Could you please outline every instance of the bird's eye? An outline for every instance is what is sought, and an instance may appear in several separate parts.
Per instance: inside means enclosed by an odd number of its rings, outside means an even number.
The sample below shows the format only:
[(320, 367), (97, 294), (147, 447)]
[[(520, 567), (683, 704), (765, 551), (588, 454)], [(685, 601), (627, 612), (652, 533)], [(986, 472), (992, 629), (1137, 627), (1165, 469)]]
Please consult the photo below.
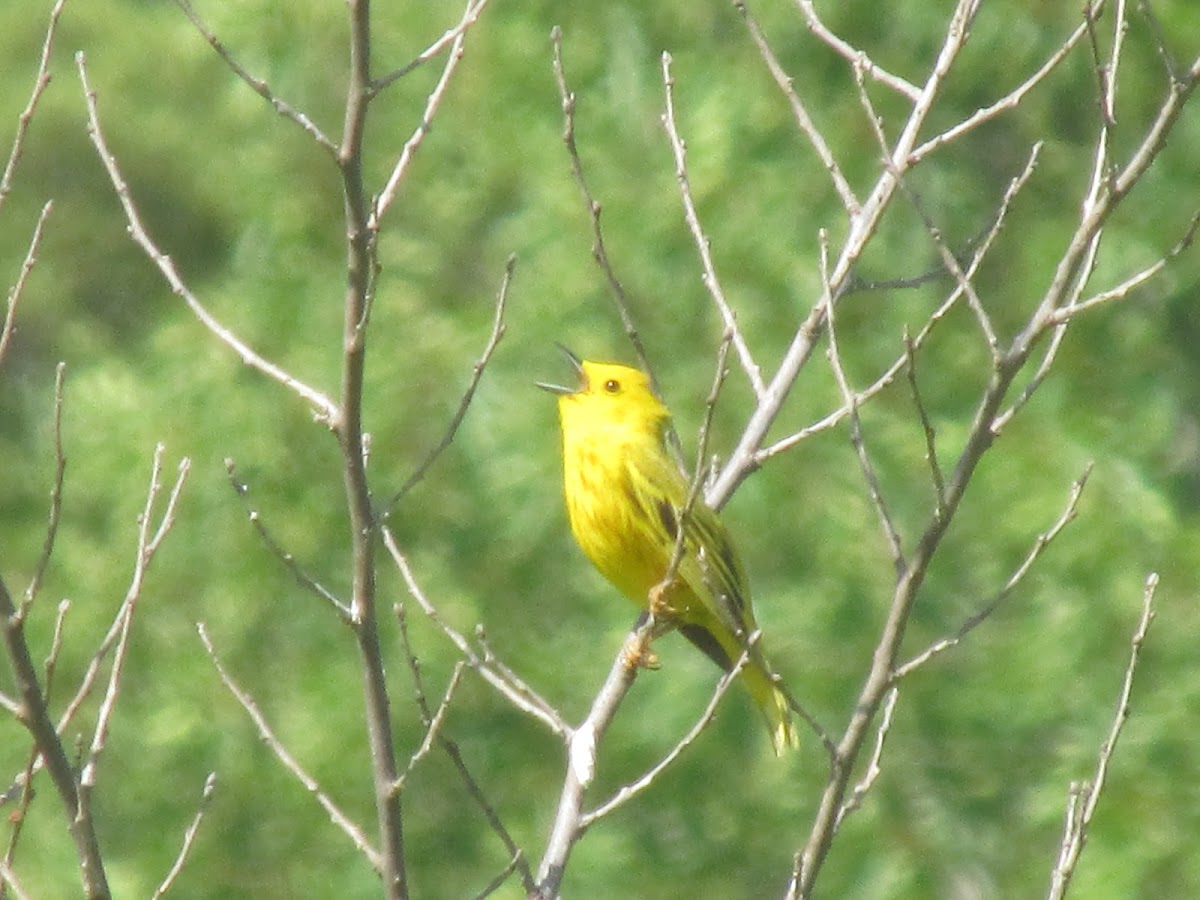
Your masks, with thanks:
[(618, 380), (614, 379), (610, 379), (605, 382), (604, 387), (605, 391), (611, 394), (615, 394), (619, 392), (620, 388), (620, 384)]

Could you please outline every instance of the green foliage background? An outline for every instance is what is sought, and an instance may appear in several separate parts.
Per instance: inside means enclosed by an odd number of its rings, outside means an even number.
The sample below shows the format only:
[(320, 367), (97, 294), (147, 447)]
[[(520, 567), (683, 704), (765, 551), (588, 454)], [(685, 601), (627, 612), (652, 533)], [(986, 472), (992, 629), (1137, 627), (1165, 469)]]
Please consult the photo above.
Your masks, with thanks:
[[(209, 770), (219, 789), (175, 897), (375, 897), (376, 876), (264, 747), (204, 655), (194, 623), (207, 622), (218, 649), (297, 757), (364, 827), (374, 822), (353, 640), (259, 543), (224, 475), (232, 457), (277, 538), (335, 591), (345, 592), (347, 538), (336, 446), (299, 401), (239, 365), (173, 297), (134, 246), (89, 141), (71, 53), (85, 49), (109, 139), (153, 232), (212, 311), (260, 351), (326, 391), (337, 388), (344, 253), (337, 175), (324, 153), (235, 79), (172, 4), (106, 0), (68, 3), (45, 95), (0, 230), (2, 280), (13, 282), (41, 203), (57, 204), (19, 316), (19, 338), (0, 377), (0, 559), (8, 587), (21, 591), (41, 547), (52, 467), (50, 396), (56, 361), (67, 361), (65, 506), (62, 533), (30, 631), (43, 654), (60, 597), (73, 603), (59, 673), (61, 704), (126, 590), (154, 443), (193, 463), (178, 523), (155, 564), (142, 603), (99, 793), (101, 838), (117, 896), (148, 896), (170, 864)], [(694, 189), (728, 296), (768, 372), (818, 291), (818, 228), (840, 239), (841, 208), (730, 4), (496, 2), (469, 37), (466, 57), (380, 242), (384, 270), (372, 324), (366, 416), (377, 497), (393, 491), (443, 433), (486, 338), (506, 257), (519, 257), (505, 337), (455, 443), (392, 518), (426, 591), (458, 629), (484, 625), (495, 650), (575, 721), (582, 716), (633, 616), (572, 546), (561, 506), (554, 407), (530, 383), (559, 375), (555, 339), (592, 358), (631, 358), (590, 251), (589, 225), (568, 167), (547, 34), (561, 24), (568, 76), (578, 95), (578, 139), (615, 263), (687, 444), (700, 418), (720, 329), (702, 286), (662, 129), (661, 51), (671, 51)], [(1079, 516), (1008, 604), (964, 644), (904, 684), (882, 778), (838, 840), (822, 880), (822, 897), (1018, 897), (1042, 893), (1057, 847), (1068, 784), (1089, 776), (1111, 716), (1146, 573), (1160, 571), (1159, 613), (1136, 685), (1133, 708), (1080, 869), (1077, 897), (1193, 897), (1200, 891), (1200, 696), (1195, 647), (1200, 450), (1195, 251), (1188, 251), (1146, 290), (1082, 320), (1070, 334), (1052, 379), (985, 460), (916, 612), (905, 647), (913, 654), (953, 629), (995, 591), (1064, 506), (1071, 481), (1096, 461)], [(773, 657), (800, 697), (831, 727), (850, 712), (890, 593), (891, 565), (844, 430), (817, 436), (753, 475), (724, 513), (740, 538)], [(745, 698), (732, 695), (708, 735), (648, 794), (592, 830), (578, 847), (564, 887), (570, 897), (778, 896), (826, 775), (818, 742), (777, 763)], [(1035, 139), (1045, 141), (1040, 164), (978, 286), (1001, 327), (1014, 330), (1039, 298), (1077, 213), (1096, 125), (1094, 72), (1081, 52), (1026, 103), (919, 171), (913, 186), (952, 242), (977, 235)], [(347, 43), (342, 3), (202, 3), (198, 8), (241, 61), (332, 134), (339, 129)], [(554, 810), (564, 760), (553, 739), (469, 674), (448, 726), (514, 836), (536, 862)], [(472, 896), (507, 862), (446, 759), (433, 755), (406, 793), (406, 834), (415, 897)], [(1077, 4), (988, 3), (931, 127), (945, 127), (1014, 86), (1073, 28)], [(640, 679), (603, 750), (597, 799), (650, 764), (697, 716), (714, 682), (710, 665), (676, 639), (665, 639), (663, 671)], [(1180, 237), (1196, 205), (1200, 118), (1190, 109), (1169, 150), (1107, 232), (1097, 285), (1145, 266)], [(878, 155), (845, 64), (812, 39), (789, 3), (763, 4), (756, 12), (857, 187), (873, 177)], [(924, 76), (950, 4), (854, 2), (827, 5), (830, 25), (901, 75)], [(902, 384), (865, 410), (865, 430), (900, 525), (911, 538), (931, 509), (923, 440)], [(947, 460), (956, 452), (980, 387), (984, 347), (961, 310), (922, 359), (922, 385)], [(946, 285), (850, 297), (839, 331), (853, 378), (863, 384), (900, 352), (902, 327), (923, 322)], [(78, 883), (58, 801), (45, 782), (31, 811), (16, 870), (33, 896), (68, 896)], [(0, 7), (0, 122), (14, 126), (35, 72), (48, 3)], [(409, 60), (457, 19), (457, 6), (375, 4), (375, 66), (380, 73)], [(369, 183), (380, 186), (441, 68), (418, 68), (373, 108)], [(1115, 153), (1122, 160), (1164, 90), (1159, 63), (1144, 26), (1130, 31)], [(898, 201), (862, 266), (864, 278), (910, 277), (934, 266), (935, 252), (908, 204)], [(815, 357), (788, 403), (777, 437), (820, 417), (839, 402), (825, 364)], [(399, 746), (410, 752), (421, 736), (393, 626), (385, 627)], [(431, 684), (444, 685), (456, 658), (446, 640), (413, 610), (410, 629)], [(748, 391), (736, 371), (716, 416), (715, 448), (726, 453), (749, 412)], [(1164, 1), (1158, 11), (1181, 56), (1196, 53), (1200, 9)], [(27, 746), (14, 723), (0, 724), (0, 782), (23, 767)], [(403, 584), (383, 566), (384, 602), (404, 602)], [(889, 126), (904, 110), (874, 90)]]

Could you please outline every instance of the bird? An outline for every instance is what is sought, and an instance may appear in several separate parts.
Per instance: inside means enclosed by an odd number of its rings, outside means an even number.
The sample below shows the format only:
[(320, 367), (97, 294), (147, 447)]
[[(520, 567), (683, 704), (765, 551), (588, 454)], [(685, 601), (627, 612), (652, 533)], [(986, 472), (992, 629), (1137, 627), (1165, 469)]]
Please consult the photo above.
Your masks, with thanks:
[[(580, 548), (604, 577), (624, 595), (656, 619), (650, 640), (675, 629), (728, 673), (744, 652), (749, 656), (738, 676), (765, 718), (777, 757), (800, 744), (788, 696), (754, 636), (757, 628), (745, 572), (733, 542), (716, 512), (697, 497), (688, 507), (689, 483), (668, 448), (671, 418), (646, 372), (626, 365), (582, 360), (565, 347), (561, 347), (579, 379), (575, 388), (540, 382), (537, 386), (556, 395), (562, 438), (564, 496), (571, 529)], [(682, 551), (673, 579), (664, 585), (683, 523)], [(641, 659), (627, 660), (627, 664), (656, 668), (658, 659), (650, 651)]]

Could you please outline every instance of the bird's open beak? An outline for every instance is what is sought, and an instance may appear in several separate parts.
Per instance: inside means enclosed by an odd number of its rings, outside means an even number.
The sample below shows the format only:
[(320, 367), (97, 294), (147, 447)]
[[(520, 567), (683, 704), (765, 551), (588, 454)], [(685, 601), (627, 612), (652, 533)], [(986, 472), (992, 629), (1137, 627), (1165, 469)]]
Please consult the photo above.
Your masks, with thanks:
[(570, 350), (561, 344), (557, 344), (559, 348), (566, 357), (576, 373), (578, 381), (577, 387), (571, 388), (549, 383), (537, 382), (536, 386), (551, 393), (559, 395), (567, 395), (576, 393), (586, 388), (586, 376), (580, 359)]

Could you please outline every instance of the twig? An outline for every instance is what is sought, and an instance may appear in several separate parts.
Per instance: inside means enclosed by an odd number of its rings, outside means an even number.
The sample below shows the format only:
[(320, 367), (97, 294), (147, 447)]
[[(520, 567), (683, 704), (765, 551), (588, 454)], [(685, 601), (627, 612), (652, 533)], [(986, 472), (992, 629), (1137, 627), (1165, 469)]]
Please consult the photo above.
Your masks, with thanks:
[(853, 216), (859, 212), (860, 203), (842, 172), (823, 135), (813, 122), (794, 86), (794, 79), (786, 73), (765, 36), (757, 20), (750, 12), (745, 0), (734, 0), (734, 6), (741, 14), (754, 42), (770, 73), (791, 107), (797, 125), (809, 141), (829, 175), (842, 204), (848, 215)]
[(1151, 6), (1149, 0), (1138, 0), (1138, 10), (1145, 19), (1151, 34), (1153, 42), (1162, 62), (1169, 81), (1174, 82), (1179, 81), (1181, 77), (1178, 63), (1167, 45), (1164, 30), (1160, 21)]
[(668, 136), (673, 154), (676, 174), (686, 222), (692, 235), (700, 257), (703, 272), (702, 281), (721, 317), (725, 331), (732, 343), (757, 399), (761, 399), (765, 390), (760, 368), (754, 359), (738, 325), (736, 315), (727, 301), (720, 283), (711, 254), (711, 242), (703, 229), (692, 196), (686, 162), (686, 148), (677, 128), (674, 105), (674, 81), (671, 69), (672, 56), (664, 51), (661, 58), (662, 75), (665, 92), (665, 110), (661, 119)]
[(958, 259), (945, 242), (941, 230), (934, 222), (925, 209), (918, 196), (909, 186), (906, 179), (897, 173), (897, 181), (901, 189), (922, 222), (926, 231), (939, 255), (945, 270), (951, 274), (974, 316), (993, 362), (997, 359), (1000, 353), (999, 340), (992, 320), (976, 290), (972, 278), (959, 263)]
[(29, 896), (23, 890), (20, 883), (8, 862), (4, 861), (0, 861), (0, 879), (8, 888), (12, 890), (15, 900), (29, 900)]
[[(511, 875), (514, 870), (516, 870), (523, 859), (523, 854), (519, 851), (512, 856), (504, 868), (476, 896), (476, 900), (482, 900), (490, 896), (504, 884)], [(527, 896), (529, 891), (527, 886)]]
[(898, 682), (937, 655), (955, 646), (999, 608), (1024, 578), (1047, 548), (1076, 517), (1079, 503), (1093, 467), (1090, 462), (1079, 478), (1072, 484), (1068, 500), (1062, 512), (1050, 528), (1038, 535), (1026, 556), (1001, 589), (983, 606), (963, 622), (954, 634), (933, 643), (925, 650), (897, 668), (893, 676), (893, 681)]
[(151, 522), (157, 498), (162, 488), (162, 463), (165, 447), (159, 442), (155, 450), (146, 502), (140, 516), (134, 570), (128, 590), (117, 617), (118, 629), (107, 686), (99, 708), (91, 742), (79, 777), (79, 816), (91, 817), (91, 796), (96, 784), (99, 764), (106, 746), (111, 721), (120, 692), (134, 616), (142, 593), (148, 568), (161, 543), (174, 524), (177, 506), (190, 469), (190, 462), (186, 457), (180, 461), (176, 481), (170, 492), (157, 528), (151, 533)]
[[(824, 323), (824, 313), (829, 304), (836, 304), (851, 281), (853, 270), (891, 201), (897, 188), (896, 175), (905, 171), (908, 157), (913, 148), (951, 67), (964, 45), (977, 9), (977, 0), (959, 0), (952, 15), (942, 47), (925, 84), (916, 95), (913, 108), (887, 155), (888, 161), (857, 215), (851, 218), (846, 239), (822, 286), (822, 294), (795, 333), (778, 368), (767, 384), (765, 392), (743, 429), (742, 435), (721, 471), (706, 492), (706, 500), (713, 509), (721, 508), (744, 478), (762, 463), (758, 454), (802, 368), (810, 358)], [(878, 71), (863, 54), (853, 51), (862, 71), (878, 77)], [(806, 12), (810, 25), (817, 20), (810, 0), (795, 0)]]
[(918, 103), (922, 100), (923, 91), (901, 77), (893, 74), (877, 65), (861, 50), (849, 44), (830, 30), (818, 16), (812, 0), (794, 0), (803, 15), (809, 30), (834, 51), (875, 80), (899, 93), (914, 103)]
[(904, 333), (906, 364), (905, 369), (912, 399), (921, 425), (926, 447), (926, 460), (930, 469), (930, 476), (933, 484), (935, 499), (935, 513), (940, 515), (943, 509), (945, 494), (945, 480), (938, 457), (936, 432), (923, 402), (918, 382), (916, 366), (916, 349), (911, 335), (906, 327)]
[(51, 9), (43, 43), (39, 64), (29, 99), (24, 109), (18, 117), (17, 129), (5, 168), (0, 176), (0, 208), (2, 208), (12, 188), (12, 183), (16, 168), (21, 158), (29, 126), (34, 116), (40, 100), (50, 82), (50, 60), (61, 14), (65, 5), (65, 0), (58, 0)]
[(593, 777), (598, 742), (613, 720), (621, 702), (637, 677), (638, 666), (629, 664), (628, 660), (641, 658), (656, 628), (654, 617), (646, 614), (626, 638), (590, 708), (588, 715), (571, 736), (568, 745), (568, 763), (554, 823), (537, 874), (538, 899), (547, 900), (557, 897), (570, 852), (580, 835), (579, 824), (581, 818), (584, 792)]
[[(426, 728), (425, 734), (420, 744), (411, 756), (405, 769), (397, 778), (392, 787), (393, 794), (402, 794), (409, 777), (420, 761), (424, 759), (432, 749), (434, 742), (441, 738), (441, 730), (455, 693), (459, 685), (465, 664), (461, 659), (455, 666), (450, 680), (442, 699), (437, 708), (428, 718), (425, 724)], [(426, 706), (425, 713), (429, 712)]]
[(1192, 216), (1183, 236), (1165, 255), (1112, 287), (1065, 307), (1055, 310), (1048, 319), (1048, 323), (1054, 325), (1064, 323), (1080, 313), (1110, 302), (1125, 299), (1133, 290), (1147, 282), (1157, 275), (1177, 256), (1192, 245), (1200, 223), (1200, 210)]
[[(576, 96), (567, 84), (562, 55), (562, 30), (556, 25), (551, 31), (554, 75), (559, 92), (564, 120), (562, 139), (567, 151), (573, 176), (589, 214), (592, 234), (592, 256), (608, 283), (615, 307), (626, 335), (634, 349), (641, 367), (651, 378), (652, 384), (657, 386), (658, 382), (632, 315), (624, 288), (613, 268), (607, 252), (600, 221), (602, 208), (591, 192), (585, 176), (575, 137)], [(679, 443), (677, 434), (672, 430), (674, 442), (678, 450)]]
[(70, 601), (63, 599), (58, 606), (49, 650), (43, 664), (44, 676), (44, 692), (48, 701), (53, 695), (53, 684), (58, 660), (62, 649), (65, 630), (65, 620), (71, 606)]
[[(416, 153), (431, 130), (433, 121), (444, 98), (451, 80), (464, 54), (464, 47), (468, 29), (475, 19), (469, 15), (471, 8), (468, 4), (468, 11), (451, 41), (451, 47), (441, 74), (429, 95), (420, 122), (404, 145), (384, 187), (375, 199), (367, 223), (369, 233), (378, 232), (381, 219), (391, 205)], [(367, 85), (367, 99), (378, 89), (378, 85)], [(477, 7), (481, 11), (487, 0), (481, 0)]]
[[(1040, 68), (1027, 78), (1023, 83), (1003, 97), (986, 107), (980, 109), (957, 125), (942, 132), (914, 149), (908, 159), (909, 164), (915, 166), (928, 155), (986, 122), (1018, 107), (1026, 95), (1045, 80), (1065, 59), (1086, 33), (1086, 26), (1081, 23), (1055, 51)], [(1097, 9), (1102, 8), (1104, 4), (1102, 0), (1095, 5)]]
[(881, 763), (886, 741), (891, 729), (894, 711), (898, 697), (898, 688), (894, 687), (889, 690), (882, 707), (879, 724), (876, 730), (875, 746), (863, 777), (858, 781), (839, 810), (834, 828), (839, 829), (846, 818), (860, 807), (864, 798), (874, 785), (882, 771)]
[[(510, 855), (510, 865), (499, 882), (492, 882), (497, 886), (504, 881), (514, 868), (519, 872), (526, 896), (533, 895), (536, 887), (528, 861), (470, 771), (456, 742), (450, 738), (444, 729), (438, 729), (437, 734), (438, 741), (455, 767), (467, 790)], [(404, 605), (396, 604), (394, 610), (397, 618), (404, 655), (413, 675), (414, 692), (422, 718), (430, 732), (437, 714), (432, 714), (425, 694), (419, 662), (409, 640), (405, 610)], [(449, 705), (447, 700), (439, 710), (439, 714)], [(460, 662), (455, 670), (455, 678), (462, 667)]]
[(1158, 574), (1152, 574), (1147, 578), (1143, 592), (1141, 617), (1131, 640), (1130, 655), (1125, 670), (1116, 710), (1108, 734), (1101, 747), (1094, 773), (1090, 781), (1071, 784), (1063, 836), (1059, 849), (1059, 855), (1052, 873), (1047, 900), (1061, 900), (1066, 894), (1087, 837), (1087, 833), (1099, 801), (1118, 740), (1130, 713), (1130, 700), (1135, 672), (1143, 645), (1154, 617), (1153, 601), (1158, 582)]
[(4, 322), (0, 326), (0, 366), (3, 365), (12, 337), (16, 330), (16, 312), (28, 278), (36, 264), (38, 252), (42, 241), (45, 223), (53, 207), (53, 201), (47, 201), (43, 206), (35, 227), (17, 279), (8, 293), (7, 306)]
[[(1001, 229), (1016, 197), (1032, 176), (1042, 147), (1040, 142), (1033, 145), (1022, 172), (1010, 181), (990, 228), (976, 248), (964, 272), (971, 278), (991, 248)], [(791, 448), (812, 435), (836, 426), (849, 415), (849, 408), (843, 405), (812, 424), (758, 451), (755, 455), (755, 464), (760, 465), (768, 459)], [(913, 352), (920, 350), (935, 329), (962, 297), (961, 286), (957, 282), (950, 294), (928, 318), (916, 335), (912, 336)], [(909, 353), (908, 348), (866, 388), (855, 395), (860, 406), (891, 385), (908, 362)]]
[(243, 501), (248, 519), (270, 552), (280, 560), (300, 585), (314, 594), (331, 607), (338, 615), (343, 624), (352, 624), (352, 617), (350, 609), (343, 601), (306, 571), (295, 558), (293, 554), (285, 550), (274, 537), (263, 521), (260, 512), (248, 503), (249, 487), (238, 476), (235, 463), (232, 458), (226, 458), (225, 462), (227, 477), (232, 488)]
[(238, 77), (271, 106), (277, 114), (299, 126), (323, 149), (336, 158), (339, 149), (308, 116), (276, 96), (267, 82), (252, 75), (235, 59), (231, 53), (194, 10), (189, 0), (175, 0), (176, 4), (183, 12), (201, 35), (231, 70)]
[(680, 738), (668, 753), (640, 777), (622, 786), (610, 798), (579, 817), (577, 824), (578, 838), (599, 819), (609, 814), (651, 786), (660, 774), (671, 765), (700, 735), (712, 722), (719, 704), (731, 685), (750, 660), (751, 648), (760, 640), (761, 632), (756, 630), (747, 640), (747, 646), (731, 668), (721, 676), (703, 712), (686, 734)]
[(216, 785), (216, 773), (212, 772), (207, 776), (196, 812), (191, 823), (185, 832), (181, 848), (171, 868), (152, 896), (155, 900), (165, 895), (172, 886), (185, 865), (201, 823), (211, 801)]
[(492, 329), (481, 356), (473, 365), (471, 377), (447, 428), (440, 441), (424, 458), (401, 486), (382, 512), (381, 519), (386, 521), (397, 504), (424, 476), (436, 460), (452, 443), (465, 417), (486, 367), (506, 330), (504, 319), (508, 291), (513, 277), (516, 263), (516, 255), (510, 255), (497, 296)]
[(59, 735), (65, 731), (95, 687), (100, 675), (101, 665), (114, 645), (119, 639), (123, 630), (126, 607), (131, 595), (136, 599), (135, 584), (140, 592), (140, 579), (148, 568), (151, 559), (166, 533), (174, 523), (174, 510), (190, 465), (186, 458), (180, 461), (179, 475), (166, 504), (166, 510), (160, 522), (159, 529), (147, 544), (147, 557), (141, 568), (139, 576), (136, 562), (134, 579), (123, 603), (118, 609), (106, 634), (93, 655), (74, 695), (59, 718), (55, 727)]
[(370, 87), (371, 96), (376, 96), (392, 84), (406, 76), (423, 64), (433, 59), (474, 25), (483, 10), (488, 4), (489, 0), (468, 0), (463, 16), (457, 25), (447, 31), (411, 61), (388, 74), (374, 80)]
[(410, 594), (424, 613), (453, 643), (473, 670), (518, 708), (544, 724), (557, 736), (566, 737), (572, 730), (554, 708), (489, 654), (482, 658), (475, 652), (467, 638), (444, 621), (419, 585), (409, 562), (400, 549), (390, 528), (385, 526), (381, 529), (384, 544), (400, 572)]
[(114, 156), (109, 150), (100, 126), (97, 98), (87, 78), (85, 56), (79, 51), (76, 60), (88, 112), (88, 132), (113, 185), (126, 216), (131, 237), (157, 267), (175, 294), (180, 297), (204, 326), (240, 358), (242, 362), (286, 387), (315, 407), (320, 420), (331, 425), (339, 416), (339, 410), (329, 397), (302, 382), (283, 369), (261, 356), (216, 319), (199, 301), (182, 280), (171, 258), (160, 251), (147, 232)]
[(846, 407), (849, 411), (850, 437), (869, 495), (877, 513), (889, 550), (894, 568), (899, 576), (907, 567), (902, 540), (891, 515), (864, 439), (858, 405), (854, 392), (849, 383), (842, 363), (835, 325), (834, 307), (831, 302), (825, 312), (825, 317), (828, 342), (827, 356)]
[(322, 789), (317, 781), (309, 775), (276, 736), (252, 696), (241, 687), (225, 669), (209, 637), (206, 624), (197, 622), (197, 630), (204, 647), (222, 682), (243, 708), (255, 726), (260, 738), (282, 764), (318, 802), (336, 826), (340, 828), (376, 871), (381, 871), (383, 863), (379, 852), (370, 843), (361, 828), (344, 813)]
[(65, 363), (59, 362), (56, 368), (52, 427), (55, 467), (50, 494), (50, 507), (42, 549), (23, 597), (18, 615), (23, 618), (27, 616), (40, 589), (52, 555), (61, 518), (63, 489), (66, 461), (62, 438), (62, 415), (64, 404)]
[[(704, 413), (697, 434), (697, 449), (692, 482), (685, 506), (689, 511), (700, 493), (700, 487), (703, 483), (711, 431), (716, 405), (728, 374), (727, 358), (732, 334), (726, 330), (718, 347), (713, 377), (708, 395), (706, 396)], [(679, 519), (680, 525), (678, 530), (682, 531), (682, 519)]]

